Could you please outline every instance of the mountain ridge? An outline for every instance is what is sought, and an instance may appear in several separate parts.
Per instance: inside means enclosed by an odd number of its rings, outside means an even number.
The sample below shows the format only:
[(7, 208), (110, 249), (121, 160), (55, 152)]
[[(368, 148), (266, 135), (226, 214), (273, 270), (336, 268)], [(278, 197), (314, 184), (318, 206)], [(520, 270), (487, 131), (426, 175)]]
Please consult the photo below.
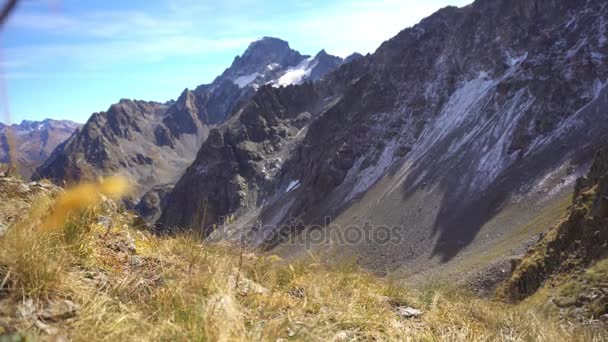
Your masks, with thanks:
[[(305, 56), (290, 47), (288, 42), (275, 38), (266, 37), (250, 44), (243, 54), (236, 57), (231, 65), (211, 83), (201, 85), (191, 90), (186, 88), (176, 100), (164, 103), (124, 99), (109, 107), (108, 111), (94, 113), (80, 132), (59, 147), (37, 171), (38, 177), (70, 182), (95, 179), (100, 176), (116, 173), (126, 176), (136, 185), (134, 195), (128, 202), (129, 206), (150, 214), (149, 220), (154, 221), (160, 210), (155, 207), (160, 200), (158, 191), (175, 183), (181, 174), (194, 159), (201, 145), (207, 138), (209, 129), (230, 119), (230, 115), (261, 86), (274, 82), (294, 70), (305, 61), (312, 61), (309, 56)], [(285, 81), (282, 85), (305, 82), (312, 74), (316, 80), (342, 63), (342, 58), (321, 54), (329, 62), (323, 64), (323, 70), (312, 67)], [(145, 197), (154, 201), (140, 201)]]

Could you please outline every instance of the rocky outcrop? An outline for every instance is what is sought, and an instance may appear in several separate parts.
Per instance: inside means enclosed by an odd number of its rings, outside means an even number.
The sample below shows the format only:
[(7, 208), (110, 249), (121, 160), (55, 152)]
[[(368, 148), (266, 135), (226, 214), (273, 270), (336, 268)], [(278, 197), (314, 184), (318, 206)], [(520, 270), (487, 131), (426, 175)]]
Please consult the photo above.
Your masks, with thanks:
[(166, 205), (159, 222), (168, 227), (190, 228), (210, 233), (210, 228), (224, 217), (242, 208), (254, 208), (258, 203), (258, 198), (265, 197), (270, 190), (265, 187), (280, 169), (285, 157), (289, 155), (294, 144), (303, 136), (302, 131), (311, 118), (310, 112), (316, 112), (319, 99), (317, 91), (311, 82), (301, 87), (276, 88), (269, 86), (262, 87), (247, 104), (228, 122), (217, 129), (212, 130), (209, 137), (200, 150), (195, 161), (165, 200)]
[[(0, 124), (0, 163), (14, 163), (22, 177), (28, 179), (37, 167), (43, 163), (57, 146), (71, 136), (81, 125), (72, 121), (47, 119), (42, 121), (30, 121), (24, 120), (20, 124), (6, 125)], [(13, 156), (17, 160), (11, 160), (11, 152)]]
[[(294, 220), (307, 225), (325, 222), (328, 215), (343, 228), (349, 225), (395, 226), (401, 238), (400, 243), (378, 245), (376, 241), (362, 241), (353, 248), (363, 266), (395, 268), (419, 260), (436, 258), (445, 263), (475, 241), (481, 228), (487, 236), (500, 236), (513, 228), (508, 224), (487, 226), (508, 203), (541, 202), (568, 187), (590, 161), (608, 126), (605, 116), (608, 70), (604, 61), (608, 52), (605, 24), (608, 8), (602, 1), (480, 0), (464, 8), (446, 7), (383, 44), (374, 54), (346, 63), (314, 85), (316, 96), (291, 117), (310, 114), (310, 122), (282, 157), (278, 170), (265, 179), (249, 167), (271, 160), (274, 154), (245, 153), (237, 148), (269, 139), (268, 116), (275, 108), (243, 112), (217, 130), (171, 194), (160, 222), (163, 227), (183, 225), (207, 230), (228, 214), (243, 218), (236, 223), (241, 231), (259, 234), (256, 245), (264, 244), (267, 237)], [(571, 170), (569, 176), (551, 186), (542, 185), (561, 169)], [(306, 94), (307, 84), (290, 89), (291, 94)], [(226, 177), (211, 169), (231, 170)], [(189, 201), (195, 192), (204, 194), (197, 200)], [(259, 219), (264, 229), (250, 227)], [(259, 107), (258, 99), (243, 107)], [(282, 107), (293, 108), (282, 101)]]
[[(593, 165), (587, 176), (577, 180), (572, 205), (569, 209), (567, 216), (562, 222), (550, 230), (535, 248), (531, 249), (515, 269), (512, 275), (498, 291), (502, 296), (514, 300), (520, 300), (534, 293), (548, 280), (560, 274), (575, 273), (586, 268), (596, 261), (608, 257), (608, 195), (608, 149), (604, 148), (596, 154)], [(608, 294), (603, 294), (605, 303), (605, 310), (608, 310)]]
[(338, 68), (345, 61), (342, 58), (330, 55), (324, 50), (322, 50), (315, 56), (313, 62), (315, 66), (311, 70), (310, 74), (307, 79), (311, 81), (317, 81), (323, 78), (324, 76)]
[(57, 148), (44, 164), (38, 170), (38, 177), (51, 179), (56, 181), (75, 182), (83, 180), (93, 180), (100, 176), (112, 174), (122, 174), (132, 180), (135, 186), (134, 200), (159, 183), (169, 183), (175, 180), (183, 169), (190, 163), (198, 148), (206, 136), (208, 129), (199, 116), (199, 108), (190, 91), (186, 91), (172, 106), (160, 103), (141, 101), (123, 100), (112, 106), (105, 112), (95, 113), (79, 131)]

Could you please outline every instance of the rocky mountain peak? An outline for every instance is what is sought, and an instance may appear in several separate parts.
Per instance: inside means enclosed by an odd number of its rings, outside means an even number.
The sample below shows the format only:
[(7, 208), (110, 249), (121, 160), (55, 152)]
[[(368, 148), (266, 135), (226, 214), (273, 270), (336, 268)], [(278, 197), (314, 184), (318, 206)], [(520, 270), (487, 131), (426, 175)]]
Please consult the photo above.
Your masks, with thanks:
[(42, 130), (56, 128), (60, 128), (73, 129), (81, 125), (69, 120), (63, 120), (45, 119), (40, 121), (32, 120), (23, 120), (18, 124), (7, 125), (0, 123), (0, 129), (9, 127), (16, 132), (21, 132), (37, 130)]
[(312, 66), (308, 80), (315, 81), (319, 80), (330, 72), (336, 69), (345, 62), (342, 58), (328, 54), (323, 48), (314, 58), (310, 65)]
[(292, 49), (288, 42), (278, 38), (270, 37), (265, 37), (257, 41), (252, 42), (240, 58), (242, 60), (250, 63), (261, 62), (276, 62), (282, 64), (290, 65), (293, 64), (294, 60), (299, 61), (303, 56), (297, 51)]
[[(240, 77), (253, 77), (255, 80), (255, 73), (263, 74), (267, 72), (271, 72), (277, 69), (282, 69), (296, 65), (309, 56), (302, 55), (297, 51), (292, 49), (286, 41), (277, 38), (265, 37), (257, 41), (252, 42), (242, 55), (235, 58), (231, 66), (223, 73), (221, 78), (227, 78), (235, 80)], [(242, 79), (237, 81), (241, 86), (246, 80)]]
[(324, 58), (325, 57), (329, 57), (330, 55), (325, 51), (327, 50), (323, 49), (319, 51), (315, 56), (316, 59)]
[(193, 92), (187, 88), (180, 94), (180, 95), (176, 101), (175, 102), (175, 106), (182, 109), (187, 108), (193, 108), (195, 107), (194, 103), (195, 99), (195, 96)]
[(344, 64), (349, 63), (353, 61), (365, 57), (361, 54), (356, 52), (348, 56), (344, 59)]

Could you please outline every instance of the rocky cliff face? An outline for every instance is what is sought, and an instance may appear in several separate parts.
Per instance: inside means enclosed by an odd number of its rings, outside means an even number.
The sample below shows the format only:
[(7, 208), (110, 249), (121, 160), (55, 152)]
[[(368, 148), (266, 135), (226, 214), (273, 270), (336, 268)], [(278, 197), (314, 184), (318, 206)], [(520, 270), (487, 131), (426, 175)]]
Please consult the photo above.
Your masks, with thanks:
[(582, 269), (599, 260), (608, 256), (608, 149), (604, 148), (597, 153), (590, 171), (587, 176), (577, 180), (572, 204), (565, 219), (561, 223), (550, 229), (538, 246), (531, 250), (515, 270), (513, 274), (503, 287), (502, 292), (512, 299), (521, 299), (532, 294), (541, 287), (546, 280), (560, 273), (572, 272)]
[(127, 176), (134, 181), (137, 186), (135, 197), (139, 196), (155, 185), (173, 181), (188, 164), (207, 134), (208, 129), (203, 123), (196, 100), (189, 91), (185, 91), (173, 105), (141, 101), (123, 100), (112, 106), (105, 112), (95, 113), (79, 131), (58, 147), (48, 159), (38, 170), (39, 177), (70, 182), (94, 179), (99, 176), (116, 173)]
[(82, 125), (71, 121), (46, 119), (42, 121), (24, 121), (19, 124), (7, 125), (0, 124), (0, 163), (11, 163), (10, 157), (9, 147), (13, 149), (14, 156), (17, 158), (16, 162), (18, 170), (25, 179), (29, 178), (37, 167), (43, 163), (57, 146), (71, 136), (73, 132)]
[(310, 79), (319, 79), (342, 64), (342, 59), (321, 52), (316, 58), (304, 56), (289, 47), (288, 43), (279, 39), (266, 37), (251, 44), (242, 56), (237, 56), (231, 66), (210, 84), (200, 86), (193, 90), (185, 89), (177, 100), (166, 103), (125, 100), (111, 106), (107, 111), (93, 114), (81, 130), (58, 148), (38, 170), (38, 177), (70, 182), (116, 173), (128, 176), (137, 187), (130, 204), (151, 220), (155, 220), (159, 213), (158, 205), (167, 189), (172, 187), (195, 157), (202, 144), (207, 138), (209, 129), (228, 120), (241, 104), (250, 98), (261, 85), (270, 84), (276, 86), (298, 84)]
[(560, 284), (564, 283), (564, 275), (568, 274), (570, 282), (560, 290), (561, 295), (552, 301), (565, 312), (596, 319), (608, 313), (608, 293), (605, 287), (606, 268), (600, 263), (592, 269), (587, 268), (604, 259), (603, 265), (608, 265), (608, 192), (608, 149), (603, 148), (596, 155), (588, 175), (577, 180), (572, 203), (565, 218), (558, 224), (550, 229), (537, 246), (530, 250), (516, 266), (512, 274), (499, 289), (499, 294), (508, 299), (520, 300), (533, 294), (547, 283), (552, 283), (552, 288), (560, 288)]
[[(370, 240), (351, 247), (365, 265), (391, 268), (437, 257), (444, 263), (478, 240), (480, 230), (490, 239), (510, 230), (509, 222), (489, 225), (505, 206), (532, 201), (540, 203), (573, 184), (574, 179), (588, 165), (608, 126), (606, 118), (608, 68), (606, 64), (608, 7), (603, 1), (481, 0), (463, 8), (447, 7), (386, 42), (372, 55), (347, 63), (314, 85), (293, 86), (280, 91), (265, 87), (231, 120), (213, 132), (170, 196), (160, 222), (161, 227), (188, 226), (208, 232), (224, 217), (234, 215), (241, 218), (231, 229), (256, 234), (255, 245), (275, 246), (277, 240), (267, 238), (293, 219), (306, 225), (324, 222), (327, 215), (343, 228), (349, 225), (396, 226), (402, 240), (386, 246)], [(256, 221), (261, 221), (263, 228), (251, 228)], [(229, 170), (222, 178), (217, 170)]]

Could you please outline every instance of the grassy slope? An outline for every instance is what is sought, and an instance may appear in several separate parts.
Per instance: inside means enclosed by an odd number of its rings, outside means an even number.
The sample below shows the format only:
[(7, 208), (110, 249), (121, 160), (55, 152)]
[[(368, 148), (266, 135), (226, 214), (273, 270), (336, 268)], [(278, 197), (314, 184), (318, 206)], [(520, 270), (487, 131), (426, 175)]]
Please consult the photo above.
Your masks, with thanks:
[[(457, 290), (435, 287), (412, 291), (373, 277), (350, 264), (326, 266), (314, 256), (289, 264), (274, 256), (264, 257), (243, 253), (228, 246), (206, 245), (194, 236), (158, 237), (134, 228), (134, 217), (118, 210), (109, 202), (100, 203), (71, 216), (60, 228), (42, 229), (54, 202), (49, 194), (32, 194), (27, 197), (11, 193), (2, 193), (3, 199), (35, 203), (34, 208), (18, 213), (21, 219), (14, 223), (0, 240), (0, 258), (3, 299), (0, 303), (0, 322), (6, 332), (15, 327), (22, 334), (45, 340), (66, 336), (78, 341), (105, 340), (183, 340), (204, 341), (279, 340), (448, 340), (474, 341), (501, 340), (525, 341), (532, 340), (561, 341), (565, 339), (586, 341), (608, 337), (604, 332), (559, 323), (539, 315), (527, 307), (478, 299)], [(39, 314), (53, 302), (69, 299), (81, 306), (75, 315), (49, 321)], [(401, 318), (394, 312), (402, 304), (423, 310), (422, 316), (412, 319)], [(15, 315), (30, 299), (34, 307), (29, 314)]]

